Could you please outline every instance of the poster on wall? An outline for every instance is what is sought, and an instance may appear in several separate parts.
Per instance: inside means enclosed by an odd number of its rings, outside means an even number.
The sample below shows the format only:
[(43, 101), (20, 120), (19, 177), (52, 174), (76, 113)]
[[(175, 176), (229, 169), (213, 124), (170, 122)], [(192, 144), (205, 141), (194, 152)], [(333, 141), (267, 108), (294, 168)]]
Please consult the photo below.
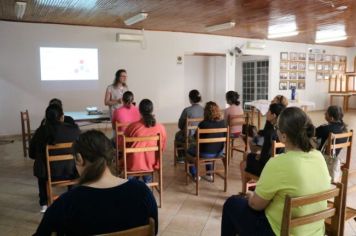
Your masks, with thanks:
[(288, 82), (280, 82), (279, 85), (279, 90), (287, 90), (288, 88)]

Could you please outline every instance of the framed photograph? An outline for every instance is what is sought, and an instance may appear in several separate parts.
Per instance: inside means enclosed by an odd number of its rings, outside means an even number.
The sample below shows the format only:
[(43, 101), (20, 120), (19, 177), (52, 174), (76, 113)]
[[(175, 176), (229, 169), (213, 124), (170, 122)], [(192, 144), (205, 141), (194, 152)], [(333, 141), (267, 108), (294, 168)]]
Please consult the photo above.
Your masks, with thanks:
[(279, 90), (287, 90), (288, 88), (288, 82), (280, 82), (279, 85)]
[(293, 61), (298, 60), (299, 56), (298, 53), (292, 52), (290, 54), (290, 60), (295, 60)]
[(280, 80), (287, 80), (288, 78), (288, 72), (280, 72)]
[(322, 62), (323, 60), (323, 55), (321, 54), (316, 54), (316, 61), (318, 62)]
[(340, 61), (340, 57), (337, 55), (333, 55), (332, 60), (334, 62), (339, 62)]
[(338, 71), (339, 69), (339, 64), (333, 64), (332, 67), (333, 72), (334, 71)]
[(306, 63), (304, 62), (299, 62), (298, 65), (298, 70), (303, 71), (305, 71), (306, 67)]
[(324, 55), (324, 61), (327, 62), (331, 62), (332, 58), (331, 55)]
[(298, 89), (301, 90), (305, 90), (305, 81), (299, 81), (298, 84)]
[(281, 62), (280, 65), (280, 69), (283, 70), (288, 70), (288, 62)]
[(299, 72), (298, 75), (298, 80), (305, 80), (306, 76), (304, 72)]
[(308, 60), (311, 62), (315, 62), (315, 54), (308, 54)]
[(324, 67), (323, 64), (319, 63), (318, 62), (316, 66), (317, 70), (318, 71), (322, 71)]
[(316, 75), (316, 79), (319, 80), (323, 80), (324, 78), (324, 77), (323, 73), (319, 72), (317, 72)]
[(297, 88), (297, 82), (289, 82), (289, 89), (292, 89), (293, 87)]
[(292, 80), (297, 80), (298, 79), (297, 74), (296, 72), (290, 72), (289, 75), (289, 79)]
[(299, 53), (298, 56), (298, 60), (305, 61), (306, 59), (306, 53)]
[(331, 69), (330, 64), (324, 64), (324, 69), (325, 71), (329, 71)]
[(308, 70), (313, 71), (315, 70), (315, 63), (309, 63), (308, 66)]
[(326, 73), (324, 75), (324, 80), (329, 80), (330, 78), (330, 74)]
[(280, 55), (280, 59), (281, 61), (285, 61), (288, 60), (288, 52), (281, 52)]
[(298, 63), (296, 62), (290, 62), (290, 66), (289, 69), (292, 70), (298, 70)]

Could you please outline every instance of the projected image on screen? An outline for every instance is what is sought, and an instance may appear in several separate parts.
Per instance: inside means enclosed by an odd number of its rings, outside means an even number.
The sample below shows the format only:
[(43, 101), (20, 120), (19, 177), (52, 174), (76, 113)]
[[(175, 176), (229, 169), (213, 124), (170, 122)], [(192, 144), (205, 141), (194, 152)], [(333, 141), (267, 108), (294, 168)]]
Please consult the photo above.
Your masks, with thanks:
[(41, 80), (98, 80), (98, 49), (76, 48), (57, 48), (41, 47), (40, 50), (41, 74)]

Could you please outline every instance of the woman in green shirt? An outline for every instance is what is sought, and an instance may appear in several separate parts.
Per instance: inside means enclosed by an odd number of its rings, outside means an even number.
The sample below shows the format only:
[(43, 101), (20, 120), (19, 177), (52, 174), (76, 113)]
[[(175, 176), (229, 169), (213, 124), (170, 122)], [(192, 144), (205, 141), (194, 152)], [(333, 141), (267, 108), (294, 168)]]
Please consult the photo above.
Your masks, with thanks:
[[(286, 144), (286, 153), (277, 156), (269, 160), (263, 170), (257, 184), (255, 192), (248, 193), (246, 198), (235, 196), (230, 197), (225, 203), (223, 211), (221, 236), (237, 235), (280, 235), (281, 226), (285, 197), (287, 194), (294, 197), (322, 192), (330, 188), (330, 178), (325, 161), (321, 153), (313, 147), (311, 139), (314, 135), (315, 129), (310, 119), (301, 109), (294, 107), (290, 107), (285, 109), (280, 115), (277, 124), (277, 132), (280, 141)], [(320, 221), (314, 223), (294, 228), (291, 233), (293, 235), (301, 235), (305, 236), (312, 235), (324, 235), (324, 222)], [(310, 214), (316, 211), (326, 209), (327, 205), (327, 201), (322, 201), (292, 210), (292, 215), (301, 215)]]

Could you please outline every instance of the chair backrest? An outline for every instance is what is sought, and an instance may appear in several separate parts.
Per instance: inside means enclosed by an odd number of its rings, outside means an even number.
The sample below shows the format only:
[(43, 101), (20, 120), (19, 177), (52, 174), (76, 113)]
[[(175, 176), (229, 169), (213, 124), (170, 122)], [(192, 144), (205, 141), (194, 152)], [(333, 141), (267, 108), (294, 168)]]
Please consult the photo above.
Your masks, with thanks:
[(327, 142), (326, 153), (330, 155), (332, 152), (342, 148), (347, 148), (346, 158), (346, 162), (344, 163), (342, 167), (348, 169), (350, 169), (351, 158), (352, 146), (353, 130), (350, 130), (350, 131), (338, 134), (332, 133), (330, 133)]
[[(229, 132), (229, 127), (226, 128), (214, 128), (204, 129), (198, 128), (197, 131), (197, 147), (196, 149), (197, 153), (196, 153), (198, 158), (199, 157), (200, 149), (200, 144), (215, 143), (224, 143), (225, 147), (225, 156), (229, 156), (229, 137), (230, 133)], [(224, 136), (222, 137), (201, 137), (201, 134), (224, 134)]]
[(246, 124), (249, 124), (249, 114), (247, 113), (240, 115), (233, 115), (229, 116), (228, 121), (228, 125), (230, 128), (231, 130), (231, 127), (236, 126), (242, 126)]
[[(291, 197), (288, 195), (286, 195), (282, 221), (281, 232), (281, 236), (289, 236), (292, 228), (302, 225), (304, 225), (319, 221), (331, 217), (331, 235), (339, 235), (341, 229), (340, 228), (342, 202), (343, 188), (343, 183), (337, 183), (335, 188), (329, 190), (314, 194), (304, 196), (296, 197)], [(310, 214), (296, 217), (292, 216), (292, 209), (315, 203), (322, 201), (326, 201), (334, 197), (334, 202), (333, 207)]]
[[(123, 140), (123, 152), (124, 174), (124, 178), (127, 178), (128, 173), (129, 174), (133, 174), (142, 173), (139, 171), (127, 171), (127, 154), (134, 153), (155, 152), (156, 154), (156, 158), (158, 158), (160, 167), (160, 172), (162, 169), (162, 150), (161, 137), (159, 133), (157, 135), (151, 136), (132, 137), (128, 137), (122, 136)], [(133, 143), (144, 142), (150, 142), (151, 140), (153, 144), (148, 146), (140, 147), (131, 147)]]
[(20, 112), (21, 121), (22, 135), (23, 143), (24, 155), (26, 158), (27, 154), (27, 150), (29, 147), (29, 142), (31, 138), (31, 133), (30, 122), (29, 113), (27, 109), (26, 110), (25, 112)]
[(198, 117), (200, 118), (188, 118), (186, 119), (185, 130), (185, 149), (188, 149), (189, 145), (189, 139), (191, 135), (191, 133), (195, 131), (198, 127), (199, 123), (205, 119), (202, 117)]
[(119, 156), (119, 152), (121, 151), (122, 147), (122, 138), (124, 135), (124, 131), (121, 129), (126, 128), (132, 123), (121, 123), (117, 121), (116, 120), (115, 127), (115, 133), (116, 155), (117, 159)]
[(106, 234), (100, 235), (103, 236), (155, 236), (155, 222), (153, 218), (149, 218), (149, 224), (122, 231)]
[(272, 150), (271, 157), (275, 157), (277, 154), (277, 149), (280, 148), (285, 148), (285, 144), (281, 142), (278, 142), (274, 140), (272, 143)]

